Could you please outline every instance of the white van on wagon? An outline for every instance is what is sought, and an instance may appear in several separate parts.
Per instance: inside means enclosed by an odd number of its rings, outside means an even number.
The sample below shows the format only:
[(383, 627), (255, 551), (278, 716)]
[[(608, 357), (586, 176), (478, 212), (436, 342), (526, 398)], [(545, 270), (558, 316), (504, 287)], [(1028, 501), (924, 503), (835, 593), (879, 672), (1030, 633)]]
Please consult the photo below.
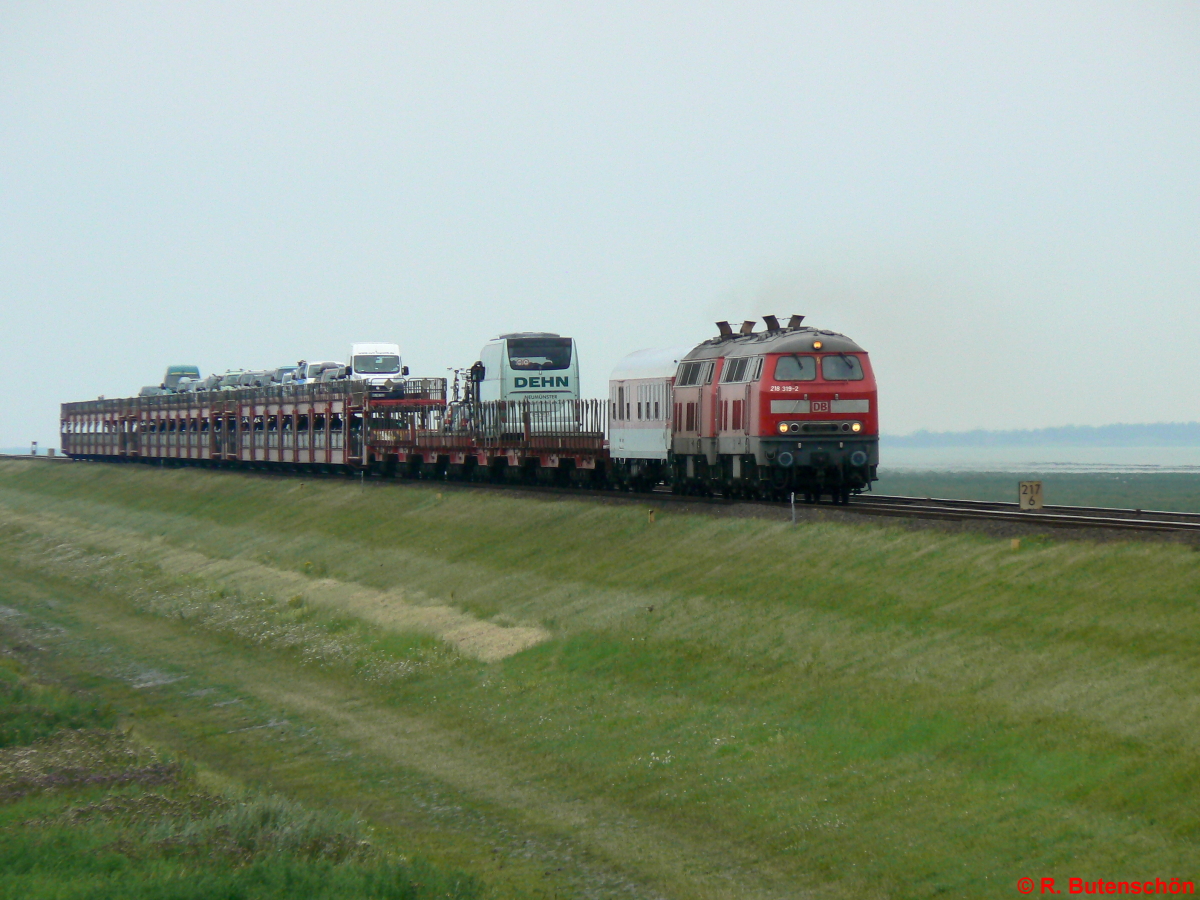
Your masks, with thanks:
[(375, 342), (352, 343), (348, 371), (349, 379), (364, 381), (373, 388), (390, 388), (408, 374), (408, 368), (402, 365), (399, 344)]

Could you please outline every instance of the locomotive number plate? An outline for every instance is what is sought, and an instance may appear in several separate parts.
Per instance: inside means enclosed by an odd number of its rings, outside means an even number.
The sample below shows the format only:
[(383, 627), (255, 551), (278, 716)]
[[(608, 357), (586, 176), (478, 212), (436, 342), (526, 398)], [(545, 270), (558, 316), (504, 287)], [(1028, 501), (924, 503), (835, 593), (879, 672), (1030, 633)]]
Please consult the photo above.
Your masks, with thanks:
[(814, 413), (829, 413), (831, 410), (831, 401), (825, 400), (813, 400), (811, 403), (811, 411)]

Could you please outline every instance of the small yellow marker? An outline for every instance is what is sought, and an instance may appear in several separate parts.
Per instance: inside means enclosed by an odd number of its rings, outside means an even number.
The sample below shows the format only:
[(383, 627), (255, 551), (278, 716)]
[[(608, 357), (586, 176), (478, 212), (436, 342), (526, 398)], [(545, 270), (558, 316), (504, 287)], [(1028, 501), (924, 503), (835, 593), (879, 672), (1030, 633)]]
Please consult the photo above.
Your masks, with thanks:
[(1011, 550), (1019, 550), (1021, 541), (1017, 538), (1013, 538), (1011, 541)]
[(655, 510), (652, 508), (648, 510), (648, 522), (652, 525), (655, 521)]
[(436, 499), (441, 500), (443, 496), (441, 492), (437, 492), (439, 493), (436, 493)]

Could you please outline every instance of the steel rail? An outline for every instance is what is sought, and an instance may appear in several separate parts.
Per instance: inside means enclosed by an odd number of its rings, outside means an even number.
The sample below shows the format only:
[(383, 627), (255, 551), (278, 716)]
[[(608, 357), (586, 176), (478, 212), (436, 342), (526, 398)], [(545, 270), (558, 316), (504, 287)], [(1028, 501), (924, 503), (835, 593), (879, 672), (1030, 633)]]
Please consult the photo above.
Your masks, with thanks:
[[(1007, 504), (1011, 509), (986, 508), (990, 501), (930, 501), (924, 498), (892, 498), (885, 495), (859, 495), (848, 505), (818, 504), (801, 504), (800, 509), (851, 514), (956, 521), (995, 521), (1014, 524), (1063, 528), (1091, 528), (1147, 532), (1200, 533), (1200, 514), (1180, 513), (1197, 521), (1176, 521), (1074, 513), (1042, 513), (1017, 510), (1017, 504)], [(676, 494), (664, 485), (649, 493), (540, 485), (510, 485), (485, 482), (461, 482), (445, 481), (438, 485), (459, 485), (463, 487), (522, 491), (535, 494), (569, 496), (587, 496), (629, 502), (661, 502), (710, 506), (759, 505), (765, 508), (788, 509), (787, 502)], [(1133, 513), (1137, 511), (1108, 508), (1054, 507), (1059, 509)], [(892, 499), (901, 499), (910, 502), (892, 503)]]
[[(935, 504), (939, 506), (975, 510), (990, 510), (1019, 511), (1019, 504), (1009, 501), (983, 501), (927, 497), (916, 497), (896, 495), (863, 494), (856, 497), (856, 501), (869, 504), (904, 505), (920, 505)], [(1180, 511), (1063, 505), (1047, 505), (1043, 508), (1046, 514), (1075, 515), (1088, 515), (1117, 518), (1124, 517), (1149, 517), (1153, 520), (1171, 518), (1200, 523), (1200, 513)]]
[[(1065, 528), (1096, 528), (1135, 531), (1152, 531), (1200, 534), (1200, 521), (1137, 518), (1128, 516), (1027, 511), (944, 504), (937, 501), (931, 503), (887, 503), (880, 499), (862, 503), (853, 502), (849, 505), (837, 508), (858, 514), (951, 520), (995, 521), (1018, 524)], [(1135, 510), (1118, 510), (1134, 514)]]
[[(1097, 507), (1049, 506), (1042, 511), (1023, 511), (1013, 502), (926, 498), (871, 494), (859, 494), (847, 505), (823, 504), (797, 504), (802, 510), (874, 516), (952, 521), (989, 521), (1030, 526), (1083, 529), (1094, 528), (1135, 532), (1159, 532), (1200, 535), (1200, 513)], [(789, 508), (786, 502), (673, 493), (669, 487), (661, 486), (649, 493), (584, 487), (447, 480), (419, 479), (423, 483), (442, 488), (498, 490), (571, 497), (588, 497), (632, 503), (668, 503), (672, 505), (724, 506), (749, 505), (778, 510)], [(303, 477), (335, 480), (343, 475), (309, 472)], [(247, 469), (247, 474), (281, 478), (281, 473)], [(70, 457), (42, 457), (37, 459), (70, 461)], [(31, 459), (35, 457), (11, 455), (10, 459)]]

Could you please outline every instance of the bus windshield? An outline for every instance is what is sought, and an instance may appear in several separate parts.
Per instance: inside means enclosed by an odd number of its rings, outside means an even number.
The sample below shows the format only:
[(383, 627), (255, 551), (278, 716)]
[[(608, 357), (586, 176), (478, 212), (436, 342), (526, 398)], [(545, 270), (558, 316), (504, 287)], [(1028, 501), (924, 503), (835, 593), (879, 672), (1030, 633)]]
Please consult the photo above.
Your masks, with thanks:
[(511, 338), (507, 341), (510, 367), (515, 370), (561, 370), (569, 368), (572, 363), (572, 338)]
[(365, 374), (393, 374), (399, 372), (400, 364), (400, 358), (395, 355), (359, 355), (354, 357), (353, 364), (355, 372)]

